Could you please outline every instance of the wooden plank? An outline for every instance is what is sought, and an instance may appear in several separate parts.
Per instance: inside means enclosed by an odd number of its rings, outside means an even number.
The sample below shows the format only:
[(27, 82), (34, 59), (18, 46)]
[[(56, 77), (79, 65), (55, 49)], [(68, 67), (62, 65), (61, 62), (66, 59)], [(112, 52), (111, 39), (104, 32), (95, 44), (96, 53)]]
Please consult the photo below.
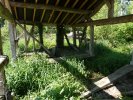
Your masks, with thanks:
[[(45, 10), (44, 8), (42, 15), (40, 22), (42, 22), (45, 14)], [(48, 4), (49, 0), (46, 0), (46, 6)]]
[(108, 8), (108, 18), (110, 18), (114, 17), (114, 0), (108, 0), (106, 1), (110, 2), (110, 6)]
[(74, 27), (72, 27), (73, 31), (73, 42), (74, 46), (77, 46), (76, 37), (76, 28)]
[[(54, 13), (54, 9), (50, 15), (48, 22), (49, 23)], [(55, 4), (56, 7), (58, 5), (60, 0), (57, 0)]]
[[(69, 15), (69, 14), (68, 12), (62, 20), (60, 24), (62, 24), (64, 21)], [(76, 0), (72, 6), (73, 9), (79, 1), (80, 0)]]
[[(62, 13), (62, 11), (60, 11), (54, 22), (55, 24), (61, 15)], [(67, 6), (70, 1), (71, 0), (67, 0), (64, 6), (65, 8)]]
[(0, 72), (1, 70), (3, 67), (3, 66), (7, 65), (9, 60), (7, 56), (0, 56)]
[(94, 54), (94, 25), (90, 25), (90, 38), (89, 49), (89, 53), (92, 57)]
[(3, 55), (3, 46), (1, 33), (1, 27), (0, 29), (0, 55)]
[[(93, 2), (87, 7), (88, 11), (97, 1), (98, 0), (93, 0)], [(81, 18), (82, 19), (81, 17), (83, 16), (81, 15), (75, 19), (71, 24), (71, 25), (75, 23), (76, 23), (77, 20)], [(78, 22), (77, 21), (77, 23), (78, 23)]]
[(0, 17), (1, 17), (11, 22), (15, 22), (14, 21), (13, 17), (9, 10), (2, 5), (2, 3), (0, 3)]
[(10, 41), (11, 51), (12, 55), (12, 59), (15, 60), (16, 60), (17, 56), (16, 58), (16, 49), (15, 36), (15, 27), (16, 27), (14, 23), (9, 23), (9, 29)]
[(107, 87), (109, 85), (116, 81), (120, 78), (124, 76), (130, 72), (133, 71), (133, 65), (126, 65), (122, 67), (110, 75), (106, 77), (105, 77), (102, 79), (94, 83), (95, 86), (97, 86), (90, 91), (88, 91), (82, 94), (81, 97), (82, 98), (91, 96), (91, 94), (92, 94)]
[[(24, 7), (24, 19), (26, 22), (26, 7)], [(26, 0), (24, 0), (25, 5), (26, 4)]]
[(133, 14), (124, 16), (109, 18), (108, 19), (94, 20), (89, 22), (81, 23), (73, 25), (73, 27), (87, 26), (88, 26), (92, 25), (90, 24), (98, 26), (105, 25), (117, 24), (124, 23), (133, 22)]
[[(79, 9), (83, 9), (82, 8), (88, 1), (89, 0), (85, 0), (81, 5), (79, 8)], [(68, 20), (67, 24), (69, 24), (76, 15), (77, 14), (73, 14), (73, 16)], [(89, 13), (88, 12), (88, 14), (89, 14)]]
[[(35, 6), (33, 14), (33, 21), (34, 23), (36, 12), (36, 6)], [(35, 0), (35, 4), (37, 4), (38, 0)]]
[[(24, 8), (34, 9), (36, 6), (36, 9), (43, 9), (52, 10), (65, 12), (79, 14), (89, 14), (89, 11), (88, 10), (84, 10), (78, 9), (80, 10), (76, 9), (75, 9), (63, 7), (56, 6), (56, 7), (51, 5), (47, 5), (39, 4), (35, 5), (37, 4), (28, 3), (24, 4), (26, 3), (14, 2), (10, 1), (11, 6), (14, 7), (14, 6)], [(87, 1), (88, 1), (89, 0), (87, 0)]]

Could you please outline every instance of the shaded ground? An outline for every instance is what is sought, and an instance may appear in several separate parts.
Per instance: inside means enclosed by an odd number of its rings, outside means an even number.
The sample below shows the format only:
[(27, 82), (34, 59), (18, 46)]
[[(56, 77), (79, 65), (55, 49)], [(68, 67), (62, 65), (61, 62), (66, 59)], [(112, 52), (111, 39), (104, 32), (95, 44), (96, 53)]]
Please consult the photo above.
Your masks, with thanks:
[(114, 96), (118, 97), (119, 100), (118, 94), (119, 96), (119, 92), (120, 92), (122, 96), (127, 96), (131, 98), (129, 99), (125, 99), (128, 100), (133, 100), (133, 72), (130, 72), (130, 73), (123, 77), (119, 79), (114, 83), (112, 83), (113, 85), (105, 89), (103, 90), (105, 91), (102, 90), (94, 94), (93, 94), (92, 98), (101, 99), (99, 100), (104, 99), (114, 99), (114, 97), (113, 97), (107, 93), (106, 94), (107, 91), (112, 93)]

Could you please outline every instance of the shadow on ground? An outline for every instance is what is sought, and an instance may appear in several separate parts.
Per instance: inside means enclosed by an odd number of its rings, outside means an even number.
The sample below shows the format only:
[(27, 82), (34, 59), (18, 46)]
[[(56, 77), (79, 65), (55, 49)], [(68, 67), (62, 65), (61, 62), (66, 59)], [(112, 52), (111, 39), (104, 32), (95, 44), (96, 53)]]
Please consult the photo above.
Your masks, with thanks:
[[(93, 73), (93, 72), (101, 74), (104, 76), (106, 76), (112, 73), (121, 67), (129, 63), (129, 62), (131, 58), (130, 54), (126, 53), (121, 53), (112, 51), (112, 50), (105, 46), (101, 44), (100, 44), (98, 45), (97, 45), (95, 49), (96, 51), (96, 56), (92, 58), (84, 59), (79, 59), (84, 61), (85, 71), (88, 72), (88, 71)], [(75, 77), (84, 85), (86, 86), (86, 88), (90, 90), (92, 87), (96, 87), (98, 86), (94, 85), (91, 79), (91, 75), (85, 76), (81, 73), (78, 71), (76, 67), (70, 64), (64, 60), (61, 59), (56, 61), (58, 62), (69, 72)], [(102, 96), (105, 96), (105, 99), (112, 98), (114, 98), (111, 95), (103, 91), (102, 92)], [(121, 91), (119, 88), (121, 87), (119, 86), (117, 87), (116, 88)], [(122, 82), (120, 79), (119, 82), (117, 84)], [(124, 87), (125, 89), (129, 87)], [(115, 84), (117, 83), (112, 83)]]

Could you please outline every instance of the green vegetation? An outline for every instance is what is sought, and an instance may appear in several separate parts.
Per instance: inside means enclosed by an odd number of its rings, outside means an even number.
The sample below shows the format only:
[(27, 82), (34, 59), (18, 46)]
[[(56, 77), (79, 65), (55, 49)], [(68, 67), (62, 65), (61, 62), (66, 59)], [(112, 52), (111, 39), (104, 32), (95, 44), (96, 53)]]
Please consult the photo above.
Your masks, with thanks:
[[(112, 25), (104, 26), (100, 26), (95, 28), (95, 57), (86, 59), (65, 58), (59, 63), (53, 64), (49, 62), (43, 54), (34, 54), (30, 56), (19, 57), (17, 61), (15, 62), (10, 62), (6, 69), (7, 84), (9, 89), (13, 91), (15, 93), (16, 99), (21, 100), (69, 100), (67, 99), (74, 100), (79, 100), (79, 98), (80, 94), (88, 89), (92, 88), (93, 82), (104, 76), (108, 75), (124, 65), (129, 63), (131, 58), (131, 52), (133, 47), (132, 42), (133, 44), (133, 26), (132, 22), (127, 24)], [(4, 54), (8, 55), (10, 57), (10, 50), (8, 34), (7, 27), (7, 23), (5, 23), (5, 27), (2, 28), (2, 35), (4, 46)], [(49, 48), (54, 46), (55, 44), (55, 36), (50, 34), (48, 28), (50, 27), (45, 27), (44, 31), (45, 31), (44, 41), (45, 46)], [(23, 52), (24, 50), (24, 39), (22, 38), (19, 43), (19, 53)], [(32, 41), (29, 45), (28, 51), (32, 51)], [(100, 15), (95, 15), (99, 18), (107, 17), (105, 16), (107, 15)], [(132, 100), (128, 97), (125, 97), (121, 100)], [(22, 32), (21, 28), (17, 28), (19, 32)], [(89, 37), (89, 29), (88, 27), (87, 34)], [(35, 47), (39, 47), (37, 43)], [(37, 32), (36, 31), (36, 36), (38, 36)], [(28, 27), (28, 30), (30, 30), (30, 27)], [(105, 9), (107, 8), (102, 8)], [(105, 10), (100, 10), (103, 11)]]

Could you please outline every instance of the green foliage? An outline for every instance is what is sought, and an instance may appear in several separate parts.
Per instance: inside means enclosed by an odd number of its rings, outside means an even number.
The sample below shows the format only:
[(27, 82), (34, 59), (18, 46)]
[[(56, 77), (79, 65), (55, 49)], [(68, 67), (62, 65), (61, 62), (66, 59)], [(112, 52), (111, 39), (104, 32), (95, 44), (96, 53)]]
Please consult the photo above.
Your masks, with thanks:
[[(65, 68), (69, 66), (66, 65), (66, 63), (68, 63), (72, 66), (76, 65), (77, 68), (79, 68), (79, 72), (80, 72), (83, 74), (85, 74), (83, 67), (83, 66), (80, 61), (73, 60), (69, 60), (65, 62), (64, 63), (62, 66), (59, 64), (53, 64), (47, 63), (49, 62), (45, 60), (45, 57), (39, 55), (35, 55), (31, 57), (27, 59), (28, 58), (24, 58), (18, 59), (18, 61), (9, 65), (10, 67), (6, 69), (7, 81), (8, 79), (7, 83), (10, 89), (15, 92), (16, 95), (22, 96), (26, 95), (29, 92), (33, 92), (37, 91), (41, 94), (39, 95), (42, 99), (47, 98), (59, 100), (59, 99), (77, 97), (82, 89), (83, 91), (84, 86), (80, 86), (82, 85), (71, 75), (71, 73), (67, 72), (66, 69), (70, 69), (74, 75), (75, 74), (76, 74), (75, 70), (71, 70), (72, 68)], [(35, 96), (36, 99), (38, 96)]]

